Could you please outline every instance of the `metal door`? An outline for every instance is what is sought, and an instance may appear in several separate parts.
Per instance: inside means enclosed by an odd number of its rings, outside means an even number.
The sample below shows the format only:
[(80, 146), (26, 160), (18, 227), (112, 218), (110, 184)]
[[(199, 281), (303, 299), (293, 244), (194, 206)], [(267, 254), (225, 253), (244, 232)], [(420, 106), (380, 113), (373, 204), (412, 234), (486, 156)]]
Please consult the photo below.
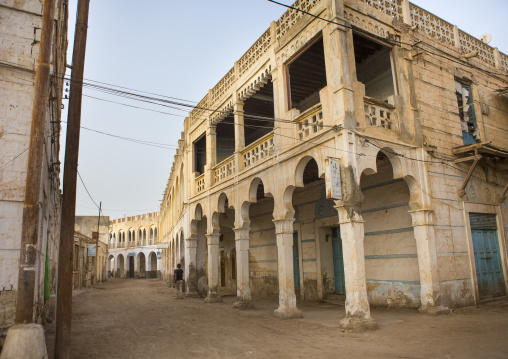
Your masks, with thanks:
[(294, 287), (295, 293), (299, 293), (298, 292), (300, 288), (299, 267), (299, 255), (298, 236), (298, 232), (294, 232), (293, 237), (293, 260), (294, 282)]
[(340, 227), (333, 227), (332, 230), (332, 242), (333, 260), (334, 270), (335, 288), (335, 292), (344, 296), (345, 292), (344, 267), (343, 256), (342, 241), (340, 235)]
[(470, 213), (470, 219), (477, 279), (480, 299), (486, 299), (505, 295), (505, 284), (499, 248), (499, 244), (497, 232), (496, 215), (476, 213)]

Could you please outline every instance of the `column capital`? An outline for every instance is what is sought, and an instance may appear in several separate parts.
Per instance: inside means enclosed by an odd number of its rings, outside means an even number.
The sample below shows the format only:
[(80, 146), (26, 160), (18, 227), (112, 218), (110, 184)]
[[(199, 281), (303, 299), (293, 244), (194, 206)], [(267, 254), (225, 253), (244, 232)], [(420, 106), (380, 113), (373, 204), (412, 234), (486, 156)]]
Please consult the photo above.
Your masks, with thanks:
[(416, 209), (418, 210), (414, 210), (408, 211), (411, 216), (412, 220), (412, 225), (415, 226), (433, 225), (435, 224), (434, 219), (434, 211), (429, 209)]
[(238, 228), (234, 228), (233, 230), (235, 234), (235, 239), (236, 241), (243, 240), (249, 240), (249, 233), (250, 229), (249, 228), (245, 228), (242, 227)]
[(276, 219), (272, 221), (275, 225), (275, 233), (278, 234), (289, 233), (293, 234), (293, 226), (294, 218), (290, 218), (292, 219)]
[(220, 234), (206, 234), (207, 240), (207, 245), (217, 245), (219, 244)]
[(192, 248), (196, 248), (197, 246), (198, 236), (196, 235), (191, 235), (191, 237), (185, 239), (186, 243), (187, 243), (187, 247)]
[(361, 214), (356, 211), (351, 207), (347, 206), (334, 206), (334, 208), (338, 211), (339, 215), (339, 224), (352, 223), (364, 223), (363, 216), (362, 218)]

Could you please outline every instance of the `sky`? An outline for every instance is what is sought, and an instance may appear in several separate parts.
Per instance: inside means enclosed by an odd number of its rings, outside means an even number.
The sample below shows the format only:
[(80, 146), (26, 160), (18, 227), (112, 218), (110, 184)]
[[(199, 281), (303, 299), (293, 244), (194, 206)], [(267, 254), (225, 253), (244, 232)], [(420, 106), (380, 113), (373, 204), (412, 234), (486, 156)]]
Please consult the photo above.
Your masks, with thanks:
[[(148, 0), (143, 2), (131, 0), (91, 0), (89, 18), (84, 79), (196, 102), (203, 98), (262, 34), (287, 9), (266, 0), (192, 0), (178, 1)], [(112, 219), (150, 212), (158, 211), (170, 172), (175, 150), (139, 144), (81, 128), (78, 170), (89, 192), (78, 179), (77, 190), (76, 215), (98, 215), (98, 210), (94, 203), (102, 202), (103, 213)], [(165, 144), (175, 147), (183, 129), (184, 112), (117, 97), (85, 87), (82, 108), (81, 126), (86, 128), (118, 136)], [(508, 0), (486, 0), (482, 2), (459, 0), (412, 0), (415, 4), (457, 26), (462, 30), (478, 38), (487, 32), (492, 35), (491, 45), (508, 54), (508, 38), (505, 34)], [(72, 64), (72, 48), (77, 0), (70, 0), (68, 64)], [(66, 125), (64, 121), (62, 129), (60, 162), (64, 163)], [(171, 115), (129, 107), (106, 101), (113, 101), (177, 115)], [(62, 112), (62, 120), (66, 121), (68, 102), (64, 100), (65, 108)], [(290, 6), (294, 1), (278, 0)]]

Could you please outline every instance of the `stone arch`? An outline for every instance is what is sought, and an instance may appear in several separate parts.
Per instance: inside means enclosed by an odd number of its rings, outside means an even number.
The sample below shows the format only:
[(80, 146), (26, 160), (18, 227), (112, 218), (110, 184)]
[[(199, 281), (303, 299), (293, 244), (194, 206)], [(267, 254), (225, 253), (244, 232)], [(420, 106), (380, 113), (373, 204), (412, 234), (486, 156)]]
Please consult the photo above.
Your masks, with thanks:
[(296, 167), (295, 172), (294, 182), (296, 187), (303, 187), (304, 185), (304, 173), (305, 169), (310, 161), (313, 160), (316, 162), (318, 169), (318, 176), (322, 178), (322, 171), (319, 167), (319, 163), (318, 162), (314, 157), (315, 156), (308, 155), (304, 155), (299, 161)]
[(138, 276), (140, 278), (146, 278), (146, 258), (144, 253), (143, 252), (139, 252), (137, 255), (136, 262), (137, 260)]
[(125, 259), (122, 253), (117, 256), (116, 264), (117, 268), (116, 275), (118, 277), (124, 277), (125, 275)]
[(157, 254), (155, 251), (151, 251), (148, 256), (150, 265), (149, 271), (150, 269), (150, 277), (153, 278), (157, 278)]

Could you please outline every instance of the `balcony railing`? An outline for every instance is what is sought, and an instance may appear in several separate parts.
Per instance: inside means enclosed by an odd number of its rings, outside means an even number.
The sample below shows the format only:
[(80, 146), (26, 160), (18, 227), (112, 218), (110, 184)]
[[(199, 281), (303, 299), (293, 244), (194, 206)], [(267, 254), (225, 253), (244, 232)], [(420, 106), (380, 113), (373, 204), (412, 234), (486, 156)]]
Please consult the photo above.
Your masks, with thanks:
[(364, 100), (364, 107), (366, 126), (372, 126), (382, 128), (391, 129), (389, 130), (395, 129), (395, 107), (387, 103), (381, 102), (371, 98), (365, 97)]
[(205, 178), (204, 174), (199, 175), (201, 176), (196, 177), (195, 181), (196, 187), (196, 193), (199, 193), (203, 191), (205, 187)]
[(217, 165), (214, 170), (214, 183), (218, 183), (233, 175), (235, 171), (235, 167), (234, 156), (231, 156), (226, 159)]
[(250, 145), (242, 151), (242, 155), (244, 168), (249, 167), (258, 162), (274, 154), (274, 135), (272, 131), (270, 133), (262, 137), (258, 140)]
[(321, 105), (318, 105), (313, 108), (305, 112), (298, 118), (294, 121), (298, 124), (298, 136), (299, 140), (304, 140), (309, 137), (313, 136), (316, 133), (320, 132), (323, 128), (323, 116), (322, 109)]

